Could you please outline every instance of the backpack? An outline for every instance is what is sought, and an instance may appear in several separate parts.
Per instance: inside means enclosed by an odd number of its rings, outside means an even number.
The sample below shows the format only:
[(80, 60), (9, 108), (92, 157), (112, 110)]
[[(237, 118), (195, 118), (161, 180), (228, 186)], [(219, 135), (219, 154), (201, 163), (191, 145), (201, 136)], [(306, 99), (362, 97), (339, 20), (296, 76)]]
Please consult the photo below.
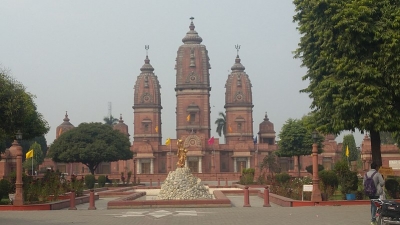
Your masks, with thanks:
[(366, 179), (364, 183), (364, 191), (367, 196), (375, 196), (377, 190), (374, 182), (373, 177), (377, 172), (376, 171), (370, 176), (372, 177), (368, 177), (366, 173), (365, 176)]

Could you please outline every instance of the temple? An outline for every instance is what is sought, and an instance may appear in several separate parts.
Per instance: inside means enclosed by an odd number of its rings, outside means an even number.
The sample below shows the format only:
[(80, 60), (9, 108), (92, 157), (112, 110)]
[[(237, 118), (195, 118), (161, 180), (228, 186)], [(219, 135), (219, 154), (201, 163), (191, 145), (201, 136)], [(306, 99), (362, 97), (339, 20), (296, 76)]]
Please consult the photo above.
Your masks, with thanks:
[[(176, 87), (164, 87), (176, 93), (176, 133), (174, 139), (170, 133), (167, 138), (171, 138), (169, 146), (163, 144), (162, 125), (162, 102), (160, 90), (161, 86), (152, 66), (147, 52), (142, 67), (134, 85), (133, 108), (134, 127), (130, 128), (125, 124), (121, 114), (118, 124), (114, 125), (114, 129), (118, 130), (129, 137), (132, 130), (132, 144), (131, 149), (134, 154), (133, 160), (120, 161), (100, 164), (95, 174), (107, 174), (110, 179), (119, 179), (122, 173), (135, 172), (141, 181), (165, 179), (170, 171), (175, 170), (178, 159), (176, 152), (178, 148), (177, 139), (183, 140), (183, 147), (188, 150), (185, 165), (190, 168), (191, 172), (203, 180), (215, 180), (219, 178), (234, 180), (238, 180), (243, 168), (256, 168), (256, 179), (262, 172), (258, 168), (265, 156), (277, 150), (276, 137), (274, 126), (266, 112), (263, 118), (253, 118), (253, 102), (251, 76), (246, 73), (239, 54), (240, 45), (236, 45), (237, 55), (232, 57), (232, 65), (230, 73), (226, 78), (225, 91), (225, 133), (223, 142), (220, 138), (212, 138), (211, 131), (211, 119), (210, 114), (219, 112), (211, 112), (210, 101), (211, 94), (210, 73), (211, 66), (207, 48), (202, 43), (203, 39), (198, 35), (192, 17), (188, 30), (182, 40), (183, 44), (178, 48), (175, 67), (176, 73)], [(341, 158), (341, 144), (337, 144), (334, 135), (326, 135), (324, 143), (324, 152), (319, 155), (319, 163), (327, 169), (332, 169), (334, 163)], [(278, 164), (282, 171), (297, 176), (296, 166), (300, 163), (301, 172), (301, 176), (310, 175), (305, 171), (305, 167), (312, 164), (311, 156), (301, 156), (301, 163), (294, 158), (278, 158)], [(80, 163), (55, 163), (49, 158), (39, 167), (56, 169), (66, 174), (84, 174), (89, 173), (88, 168)], [(15, 168), (13, 152), (5, 151), (0, 162), (0, 178)], [(369, 139), (366, 135), (362, 146), (363, 170), (368, 170), (370, 159), (368, 152), (370, 148)], [(394, 150), (390, 150), (392, 162), (385, 158), (385, 150), (382, 150), (384, 164), (396, 165), (400, 170), (400, 157), (397, 146), (392, 146), (396, 151), (396, 157)], [(75, 126), (71, 124), (67, 112), (63, 121), (56, 129), (56, 138)], [(254, 129), (252, 120), (259, 121), (259, 125)]]

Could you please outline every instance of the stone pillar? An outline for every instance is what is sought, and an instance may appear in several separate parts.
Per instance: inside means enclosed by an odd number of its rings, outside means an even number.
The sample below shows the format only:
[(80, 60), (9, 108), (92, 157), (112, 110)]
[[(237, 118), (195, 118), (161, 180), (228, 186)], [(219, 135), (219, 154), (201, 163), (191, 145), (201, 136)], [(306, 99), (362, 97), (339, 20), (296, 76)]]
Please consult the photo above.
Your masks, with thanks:
[(247, 157), (246, 164), (246, 168), (250, 168), (250, 157)]
[(172, 171), (172, 167), (171, 156), (171, 152), (168, 152), (167, 155), (167, 164), (166, 162), (167, 166), (167, 170), (168, 172)]
[(264, 203), (263, 207), (271, 207), (270, 203), (269, 202), (269, 188), (267, 187), (265, 187), (264, 192)]
[(89, 201), (89, 205), (88, 210), (96, 210), (95, 203), (94, 191), (92, 188), (90, 191)]
[(243, 207), (251, 207), (249, 200), (249, 187), (246, 186), (244, 190), (244, 203)]
[(133, 177), (134, 181), (133, 179), (134, 182), (134, 185), (137, 185), (137, 181), (136, 177), (137, 173), (137, 160), (135, 157), (133, 160), (134, 165), (134, 169), (133, 174), (134, 174)]
[(154, 172), (154, 162), (153, 164), (154, 159), (152, 157), (150, 160), (150, 174), (153, 174)]
[(68, 210), (77, 210), (75, 203), (75, 191), (71, 191), (70, 194), (70, 208), (69, 206)]
[(137, 166), (137, 173), (140, 174), (141, 174), (141, 170), (142, 172), (141, 167), (141, 161), (142, 160), (138, 159)]
[(214, 152), (212, 153), (211, 164), (211, 172), (214, 173), (215, 173), (215, 159)]
[(319, 191), (319, 186), (318, 167), (318, 150), (317, 148), (318, 146), (315, 142), (312, 147), (312, 152), (313, 170), (313, 179), (312, 177), (313, 188), (312, 192), (311, 201), (316, 202), (320, 202), (322, 201), (320, 189)]
[(197, 158), (199, 159), (198, 162), (199, 164), (198, 169), (199, 171), (197, 172), (202, 173), (202, 157), (200, 156)]
[(236, 157), (234, 157), (234, 172), (237, 172), (237, 164)]
[(15, 196), (13, 201), (13, 205), (18, 206), (19, 206), (23, 205), (24, 201), (23, 196), (23, 190), (22, 171), (22, 148), (16, 140), (15, 139), (10, 148), (10, 152), (15, 152), (16, 158), (16, 181), (15, 185), (16, 187)]

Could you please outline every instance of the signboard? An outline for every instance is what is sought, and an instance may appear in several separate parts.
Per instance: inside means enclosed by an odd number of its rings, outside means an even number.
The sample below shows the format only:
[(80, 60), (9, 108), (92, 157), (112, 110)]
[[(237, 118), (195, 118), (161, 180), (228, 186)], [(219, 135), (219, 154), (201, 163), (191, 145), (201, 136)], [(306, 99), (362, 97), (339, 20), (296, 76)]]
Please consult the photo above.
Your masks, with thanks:
[(389, 160), (389, 167), (391, 167), (393, 169), (400, 169), (400, 160)]
[(313, 185), (303, 185), (302, 200), (303, 201), (304, 196), (304, 192), (312, 192), (313, 188)]
[(312, 192), (313, 188), (313, 185), (303, 185), (303, 192)]
[(379, 173), (381, 173), (384, 177), (386, 179), (388, 175), (394, 175), (394, 173), (392, 167), (386, 167), (382, 166), (381, 168), (380, 166)]

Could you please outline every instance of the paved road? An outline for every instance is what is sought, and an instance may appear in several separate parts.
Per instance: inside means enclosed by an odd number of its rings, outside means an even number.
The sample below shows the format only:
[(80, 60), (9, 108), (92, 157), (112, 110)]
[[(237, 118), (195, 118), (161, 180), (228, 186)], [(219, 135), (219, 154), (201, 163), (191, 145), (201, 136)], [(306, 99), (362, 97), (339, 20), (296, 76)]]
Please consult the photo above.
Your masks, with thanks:
[(328, 225), (363, 225), (369, 224), (369, 206), (332, 206), (298, 207), (294, 208), (282, 207), (275, 205), (271, 207), (262, 207), (263, 200), (255, 196), (250, 196), (250, 203), (253, 207), (243, 208), (243, 196), (228, 196), (231, 200), (233, 204), (233, 208), (161, 208), (139, 209), (117, 209), (107, 210), (106, 206), (108, 201), (113, 198), (102, 198), (96, 201), (97, 210), (87, 210), (88, 204), (77, 205), (78, 210), (34, 211), (0, 211), (0, 225), (46, 225), (50, 224), (61, 225), (67, 224), (92, 225), (109, 225), (126, 224), (155, 225), (162, 224), (187, 225), (210, 224), (233, 225), (238, 224), (242, 225), (249, 224), (253, 225), (284, 224), (309, 225), (309, 224)]

